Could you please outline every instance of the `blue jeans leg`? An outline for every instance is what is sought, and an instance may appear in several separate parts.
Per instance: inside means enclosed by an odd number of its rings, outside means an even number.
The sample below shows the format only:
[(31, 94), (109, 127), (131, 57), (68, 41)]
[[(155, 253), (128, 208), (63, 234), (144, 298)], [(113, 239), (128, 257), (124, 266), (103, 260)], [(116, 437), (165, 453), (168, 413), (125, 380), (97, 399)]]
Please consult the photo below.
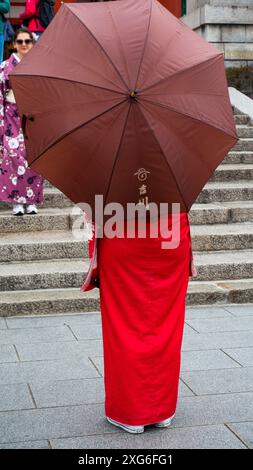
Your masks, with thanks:
[(0, 62), (4, 61), (3, 60), (4, 46), (4, 35), (2, 34), (0, 34)]

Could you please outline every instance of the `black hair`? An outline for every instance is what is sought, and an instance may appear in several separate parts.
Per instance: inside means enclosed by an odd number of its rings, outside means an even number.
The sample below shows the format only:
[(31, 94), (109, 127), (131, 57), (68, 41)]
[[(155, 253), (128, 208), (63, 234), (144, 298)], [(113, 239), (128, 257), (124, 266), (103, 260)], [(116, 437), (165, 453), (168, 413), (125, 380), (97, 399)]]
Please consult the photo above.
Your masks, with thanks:
[(15, 32), (13, 40), (14, 42), (15, 43), (20, 33), (27, 33), (32, 41), (33, 45), (36, 41), (33, 35), (33, 34), (28, 28), (22, 27), (15, 31)]

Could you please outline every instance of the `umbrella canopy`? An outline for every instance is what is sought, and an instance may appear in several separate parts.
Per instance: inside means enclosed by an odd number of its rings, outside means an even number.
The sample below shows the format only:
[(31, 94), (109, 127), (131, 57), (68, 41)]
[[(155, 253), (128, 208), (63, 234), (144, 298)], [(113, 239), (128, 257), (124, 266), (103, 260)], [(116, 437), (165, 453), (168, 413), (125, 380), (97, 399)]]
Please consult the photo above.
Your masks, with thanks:
[(120, 0), (108, 2), (63, 4), (53, 20), (37, 43), (10, 75), (19, 112), (22, 117), (29, 166), (42, 175), (76, 203), (85, 202), (94, 207), (94, 195), (99, 194), (104, 195), (104, 203), (117, 202), (122, 204), (144, 202), (179, 202), (182, 211), (188, 211), (215, 169), (238, 140), (231, 105), (229, 99), (223, 54), (199, 36), (167, 10), (157, 0)]

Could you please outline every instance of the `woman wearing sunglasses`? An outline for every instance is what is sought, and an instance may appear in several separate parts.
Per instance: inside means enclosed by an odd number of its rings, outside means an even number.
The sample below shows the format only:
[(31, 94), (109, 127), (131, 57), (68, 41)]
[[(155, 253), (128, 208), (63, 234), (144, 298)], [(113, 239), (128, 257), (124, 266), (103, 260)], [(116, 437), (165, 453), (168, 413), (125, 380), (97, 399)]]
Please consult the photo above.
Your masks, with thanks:
[(0, 66), (0, 201), (9, 202), (13, 204), (13, 215), (37, 214), (37, 204), (43, 204), (43, 178), (28, 167), (22, 127), (10, 81), (9, 76), (13, 69), (28, 52), (32, 48), (35, 41), (33, 34), (26, 28), (21, 28), (15, 33), (14, 40), (14, 44), (17, 52), (12, 54), (9, 59), (3, 62)]

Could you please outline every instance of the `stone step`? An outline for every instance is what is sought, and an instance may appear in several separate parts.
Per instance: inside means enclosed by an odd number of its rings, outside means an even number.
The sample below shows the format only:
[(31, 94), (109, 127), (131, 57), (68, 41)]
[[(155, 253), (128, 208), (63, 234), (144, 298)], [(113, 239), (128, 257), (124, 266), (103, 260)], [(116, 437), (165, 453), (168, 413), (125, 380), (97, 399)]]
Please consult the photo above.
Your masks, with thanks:
[(191, 226), (192, 244), (194, 251), (205, 251), (236, 250), (245, 250), (253, 249), (253, 223), (248, 222), (243, 224), (237, 223), (231, 224), (199, 225)]
[(238, 125), (242, 124), (246, 124), (250, 122), (249, 116), (248, 115), (236, 114), (234, 116), (236, 126), (238, 123)]
[[(45, 231), (43, 232), (34, 232), (7, 234), (0, 234), (0, 262), (37, 261), (41, 260), (62, 259), (78, 259), (88, 257), (88, 246), (87, 242), (76, 240), (71, 231)], [(193, 240), (193, 249), (200, 251), (208, 251), (253, 249), (253, 223), (248, 222), (243, 224), (241, 223), (206, 225), (191, 225), (191, 232)]]
[(212, 203), (200, 204), (195, 203), (192, 207), (189, 213), (189, 218), (191, 225), (214, 224), (224, 224), (240, 222), (253, 222), (253, 201), (232, 201), (228, 202), (216, 202)]
[(34, 261), (16, 262), (0, 263), (0, 291), (42, 289), (79, 287), (82, 283), (84, 276), (87, 271), (89, 264), (89, 259), (76, 259), (72, 260), (66, 259), (57, 260), (51, 259), (49, 263), (47, 260)]
[(248, 279), (228, 280), (208, 282), (189, 281), (186, 303), (188, 305), (214, 305), (236, 303), (253, 303), (253, 278)]
[(253, 127), (249, 125), (245, 125), (241, 124), (236, 126), (237, 134), (239, 138), (252, 138), (253, 136)]
[[(0, 291), (45, 289), (51, 289), (76, 287), (80, 287), (89, 265), (89, 259), (80, 260), (78, 259), (73, 260), (63, 259), (61, 260), (41, 261), (29, 261), (19, 263), (15, 262), (0, 263)], [(246, 250), (232, 251), (200, 252), (195, 252), (194, 254), (198, 275), (193, 281), (208, 281), (228, 279), (240, 279), (252, 277), (253, 267), (253, 250)]]
[(253, 151), (230, 151), (223, 161), (222, 160), (222, 165), (225, 164), (253, 164)]
[(99, 289), (94, 289), (87, 292), (80, 292), (80, 288), (68, 288), (51, 289), (31, 290), (26, 291), (22, 290), (5, 292), (1, 292), (0, 307), (0, 315), (5, 316), (32, 315), (55, 314), (59, 313), (92, 311), (99, 310), (100, 306), (99, 297)]
[(232, 110), (234, 115), (247, 115), (244, 113), (234, 106), (232, 106)]
[(12, 215), (11, 208), (0, 211), (0, 233), (12, 233), (40, 231), (57, 230), (68, 230), (71, 226), (71, 207), (69, 208), (45, 208), (39, 209), (37, 216), (29, 215), (25, 215), (21, 217), (17, 217)]
[(45, 188), (44, 193), (44, 200), (43, 207), (46, 208), (50, 207), (51, 208), (56, 208), (70, 207), (74, 205), (72, 201), (68, 198), (61, 192), (58, 189), (54, 188)]
[(54, 186), (48, 181), (44, 179), (44, 188), (55, 188), (55, 186)]
[(0, 211), (0, 233), (16, 233), (25, 232), (58, 230), (66, 230), (71, 229), (75, 221), (78, 221), (80, 227), (83, 220), (83, 213), (76, 213), (75, 207), (73, 213), (73, 207), (65, 208), (41, 208), (36, 216), (26, 215), (19, 217), (13, 216), (11, 208)]
[(69, 259), (87, 257), (88, 256), (88, 247), (87, 242), (77, 240), (73, 235), (71, 230), (67, 231), (56, 231), (52, 230), (52, 231), (0, 234), (0, 262), (15, 261), (22, 261), (43, 260), (60, 259), (65, 258)]
[[(22, 217), (16, 217), (12, 215), (10, 210), (0, 211), (0, 239), (2, 234), (10, 234), (14, 233), (19, 234), (25, 232), (59, 231), (64, 231), (72, 228), (73, 223), (76, 218), (83, 217), (78, 215), (71, 215), (72, 208), (65, 208), (61, 209), (57, 208), (53, 209), (40, 209), (36, 216), (32, 216), (26, 215)], [(229, 202), (218, 202), (202, 204), (194, 204), (189, 214), (191, 224), (217, 224), (237, 222), (253, 221), (253, 201), (233, 201)]]
[(217, 168), (212, 176), (209, 180), (209, 182), (220, 181), (220, 182), (227, 181), (248, 180), (253, 181), (253, 164), (239, 164), (241, 165), (233, 164), (224, 164), (226, 165), (221, 165)]
[[(70, 313), (99, 311), (100, 307), (99, 290), (95, 289), (87, 292), (80, 292), (80, 288), (67, 288), (63, 289), (52, 289), (30, 290), (26, 291), (22, 290), (2, 292), (0, 300), (0, 316), (6, 316), (37, 315)], [(227, 280), (209, 282), (189, 281), (186, 303), (188, 305), (218, 305), (234, 303), (246, 303), (253, 302), (253, 278), (249, 279)]]
[(231, 151), (233, 150), (234, 152), (241, 151), (253, 151), (253, 138), (241, 138), (235, 145), (231, 150)]
[(240, 200), (244, 200), (246, 201), (253, 200), (253, 181), (246, 181), (227, 182), (208, 182), (203, 189), (194, 203), (201, 203), (222, 202), (226, 202)]
[(197, 277), (192, 280), (194, 281), (208, 281), (230, 279), (236, 279), (251, 278), (253, 271), (253, 250), (242, 250), (238, 251), (231, 250), (227, 251), (199, 252), (194, 252), (195, 265), (198, 273)]

